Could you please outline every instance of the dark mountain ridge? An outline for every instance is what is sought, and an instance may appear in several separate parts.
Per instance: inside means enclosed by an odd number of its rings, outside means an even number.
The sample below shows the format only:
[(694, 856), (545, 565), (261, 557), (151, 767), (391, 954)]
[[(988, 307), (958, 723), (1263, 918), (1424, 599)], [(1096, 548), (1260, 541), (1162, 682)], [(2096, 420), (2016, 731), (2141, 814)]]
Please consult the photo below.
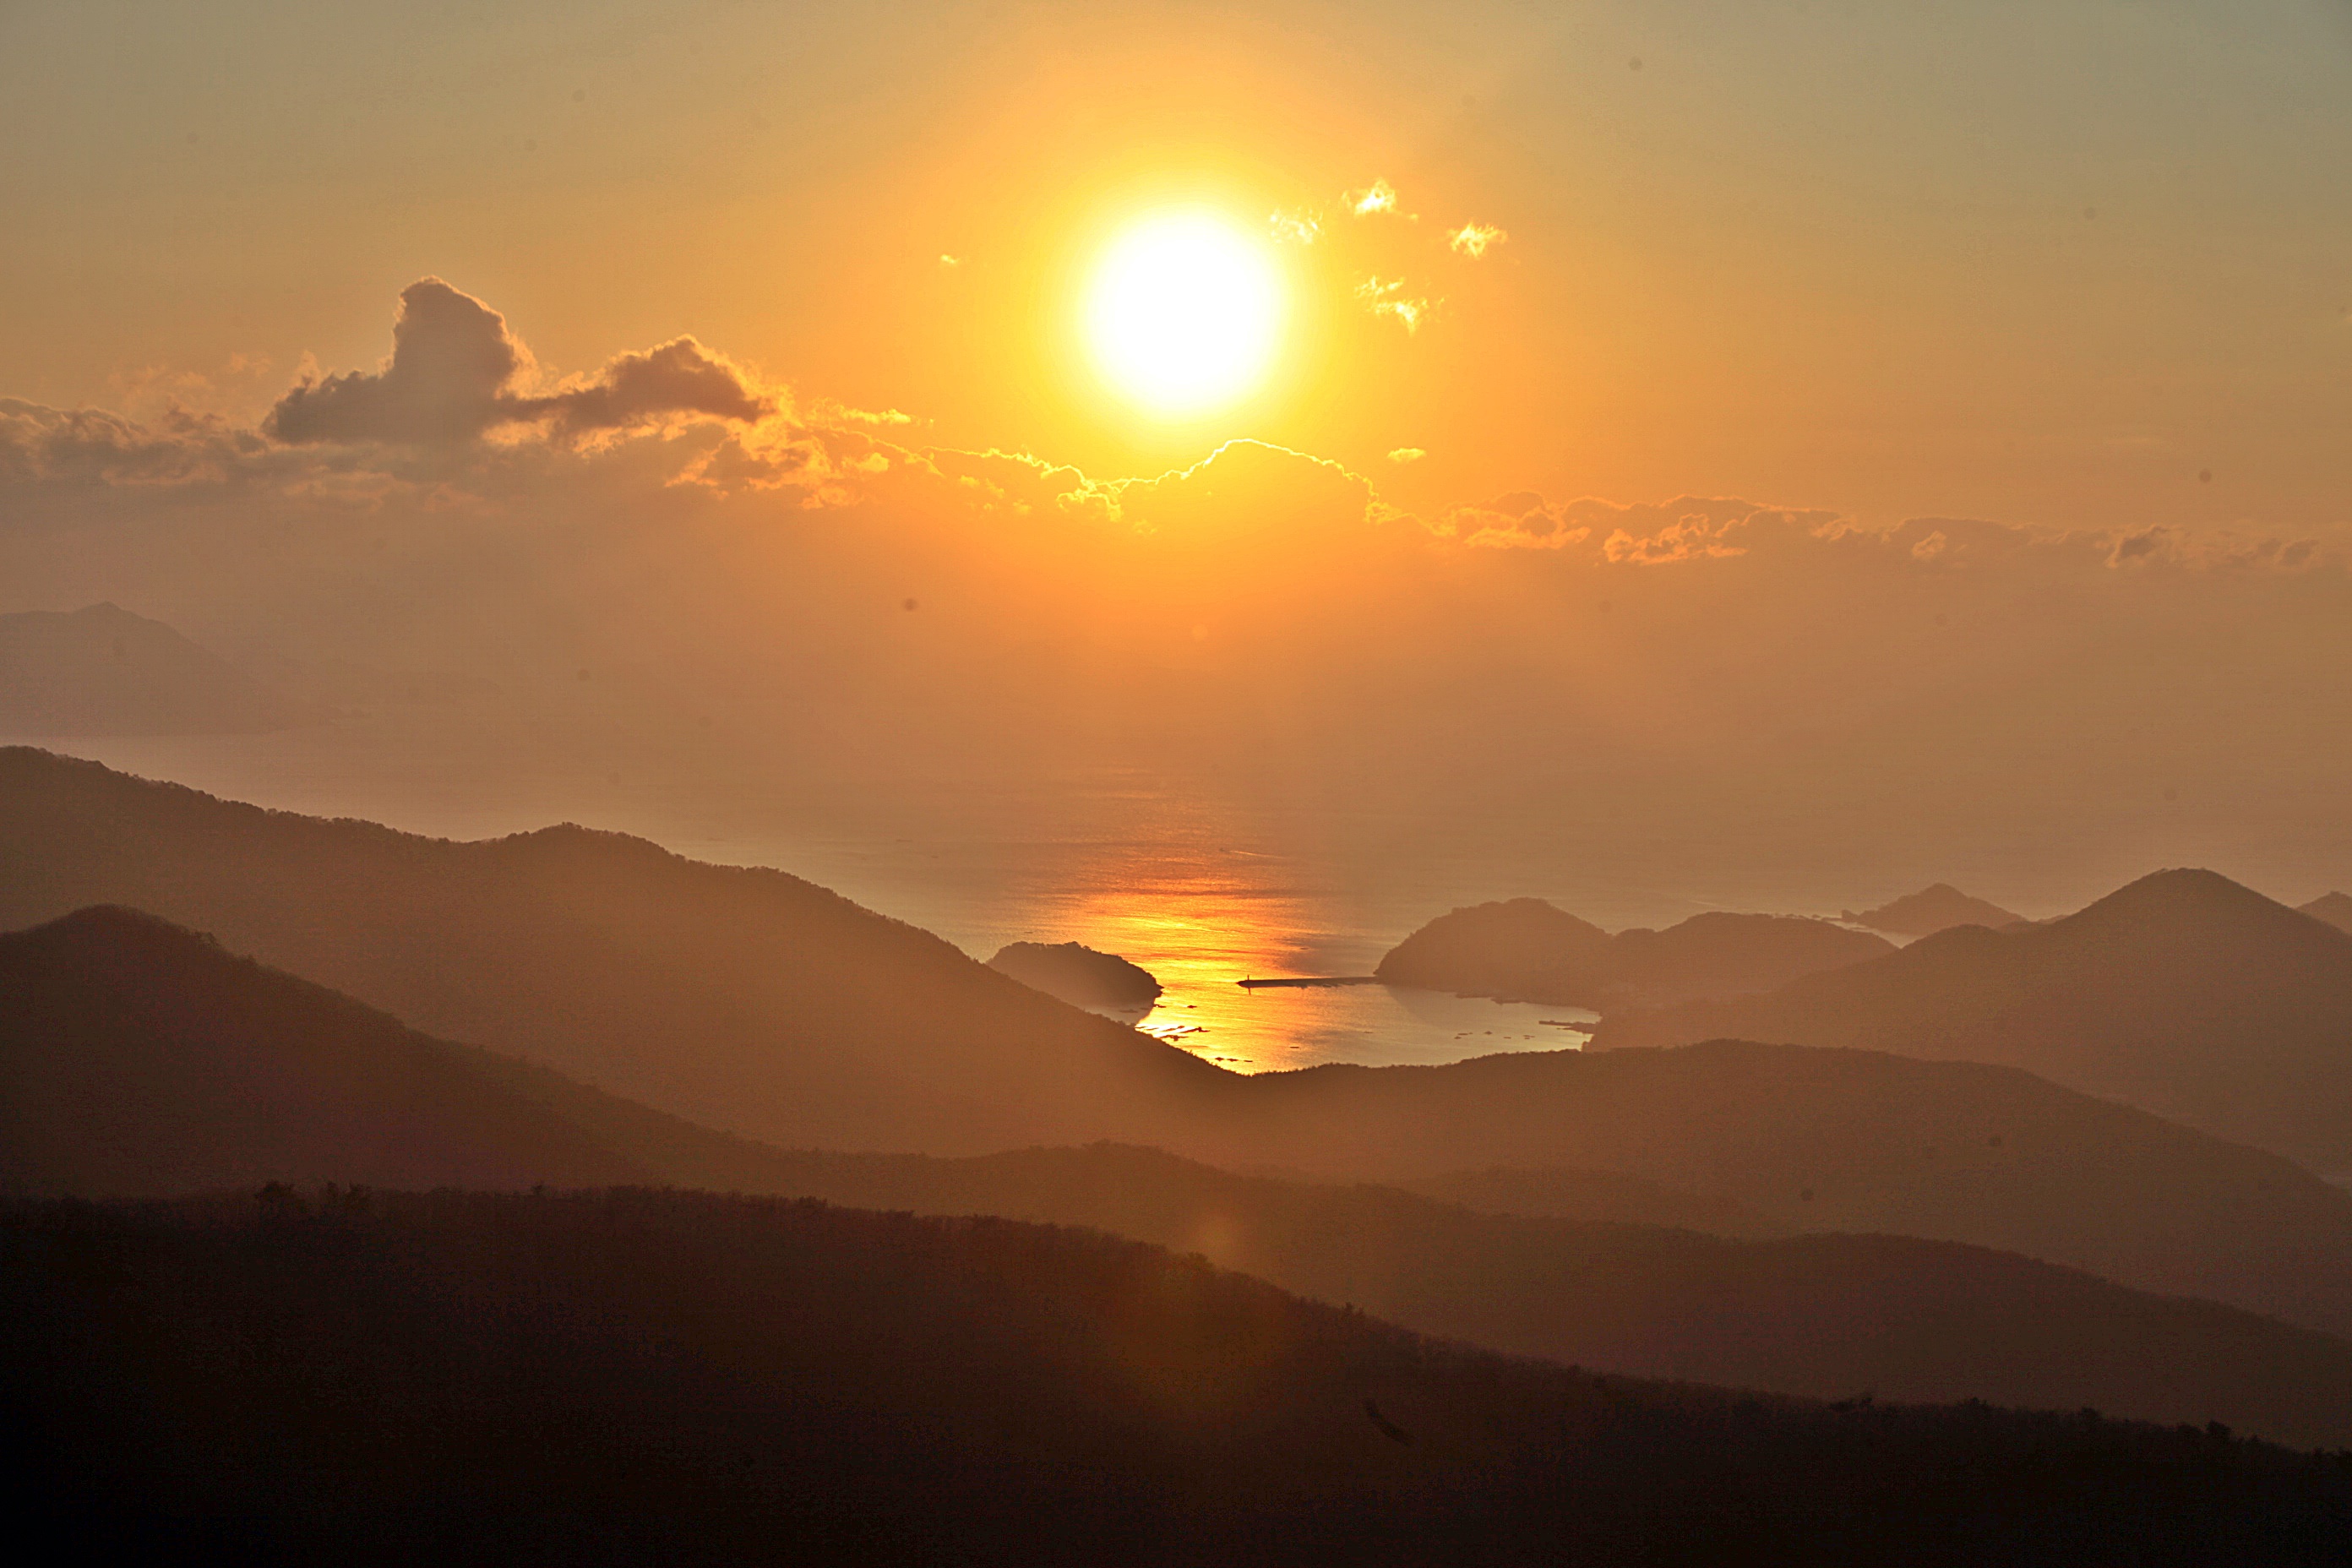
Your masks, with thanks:
[(105, 1560), (381, 1563), (1426, 1563), (1573, 1561), (1596, 1564), (2336, 1563), (2352, 1547), (2352, 1468), (2197, 1427), (1851, 1401), (1833, 1406), (1617, 1379), (1453, 1348), (1129, 1241), (999, 1220), (929, 1220), (771, 1201), (619, 1190), (565, 1196), (340, 1194), (316, 1213), (296, 1199), (131, 1209), (0, 1205), (0, 1389), (25, 1451), (11, 1474), (18, 1530)]
[(2215, 1135), (2276, 1150), (2326, 1172), (2352, 1171), (2352, 936), (2208, 870), (2167, 870), (2149, 875), (2063, 919), (2000, 931), (1969, 926), (1940, 932), (1864, 965), (1805, 977), (1769, 994), (1605, 1019), (1593, 1047), (1667, 1044), (1727, 1036), (2013, 1065), (2078, 1089), (2126, 1102)]
[(1891, 1398), (1990, 1400), (2230, 1425), (2296, 1443), (2352, 1443), (2352, 1345), (2211, 1303), (2158, 1299), (2010, 1254), (1886, 1237), (1815, 1236), (1758, 1244), (1649, 1226), (1483, 1214), (1394, 1189), (1241, 1177), (1151, 1150), (1104, 1144), (970, 1158), (785, 1152), (681, 1122), (529, 1065), (416, 1035), (389, 1017), (132, 910), (94, 910), (0, 940), (0, 1178), (15, 1193), (161, 1196), (277, 1183), (510, 1188), (593, 1185), (611, 1175), (942, 1214), (978, 1213), (1097, 1228), (1203, 1256), (1318, 1299), (1354, 1303), (1424, 1331), (1613, 1370), (1834, 1396), (1870, 1387)]
[(1611, 934), (1538, 899), (1521, 899), (1452, 910), (1420, 928), (1383, 957), (1375, 973), (1390, 984), (1606, 1010), (1769, 990), (1800, 975), (1864, 960), (1894, 950), (1884, 938), (1822, 921), (1796, 917), (1708, 911), (1663, 930), (1635, 929)]
[(126, 904), (212, 933), (231, 949), (333, 987), (428, 1033), (531, 1058), (703, 1122), (782, 1142), (962, 1152), (1112, 1135), (1144, 1137), (1227, 1085), (1230, 1075), (1192, 1055), (1055, 1000), (973, 961), (942, 940), (779, 871), (696, 864), (642, 840), (567, 826), (475, 844), (427, 839), (369, 824), (269, 812), (27, 749), (0, 749), (0, 928), (35, 924), (89, 904)]
[(577, 1124), (624, 1125), (697, 1173), (669, 1179), (736, 1186), (719, 1152), (678, 1132), (677, 1115), (774, 1144), (961, 1153), (1104, 1139), (1156, 1145), (1229, 1169), (1277, 1165), (1321, 1179), (1414, 1181), (1493, 1167), (1610, 1173), (1737, 1205), (1786, 1229), (1897, 1233), (2017, 1252), (2158, 1292), (2202, 1296), (2325, 1330), (2352, 1331), (2352, 1198), (2291, 1164), (2008, 1069), (1877, 1054), (1720, 1042), (1685, 1049), (1504, 1056), (1434, 1068), (1332, 1068), (1244, 1079), (1026, 989), (936, 939), (782, 874), (694, 865), (641, 841), (568, 828), (476, 846), (436, 842), (368, 825), (275, 815), (20, 749), (0, 752), (0, 909), (14, 921), (154, 894), (167, 917), (214, 931), (229, 948), (343, 989), (425, 1034), (528, 1057), (645, 1103), (637, 1108), (516, 1066)]

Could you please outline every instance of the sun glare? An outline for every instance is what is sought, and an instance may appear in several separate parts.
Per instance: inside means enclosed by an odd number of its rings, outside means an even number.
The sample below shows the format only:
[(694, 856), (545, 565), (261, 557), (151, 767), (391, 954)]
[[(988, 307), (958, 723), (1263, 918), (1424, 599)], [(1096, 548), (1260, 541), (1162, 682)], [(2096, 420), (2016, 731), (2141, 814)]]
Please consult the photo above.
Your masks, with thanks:
[(1085, 304), (1085, 333), (1097, 369), (1118, 391), (1156, 416), (1202, 414), (1234, 401), (1255, 389), (1265, 374), (1281, 338), (1285, 301), (1280, 269), (1265, 246), (1249, 233), (1209, 212), (1168, 213), (1142, 220), (1118, 235), (1098, 260)]

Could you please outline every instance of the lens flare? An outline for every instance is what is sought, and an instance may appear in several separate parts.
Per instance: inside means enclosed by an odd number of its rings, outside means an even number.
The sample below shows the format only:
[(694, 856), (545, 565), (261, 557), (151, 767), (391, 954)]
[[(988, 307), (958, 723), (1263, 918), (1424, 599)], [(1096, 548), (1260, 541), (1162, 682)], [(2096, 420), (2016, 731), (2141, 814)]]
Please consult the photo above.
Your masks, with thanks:
[(1285, 310), (1283, 275), (1267, 247), (1254, 236), (1210, 212), (1165, 213), (1139, 222), (1117, 237), (1098, 262), (1084, 304), (1086, 335), (1097, 369), (1127, 397), (1153, 415), (1167, 416), (1205, 413), (1244, 397), (1263, 381), (1281, 342)]

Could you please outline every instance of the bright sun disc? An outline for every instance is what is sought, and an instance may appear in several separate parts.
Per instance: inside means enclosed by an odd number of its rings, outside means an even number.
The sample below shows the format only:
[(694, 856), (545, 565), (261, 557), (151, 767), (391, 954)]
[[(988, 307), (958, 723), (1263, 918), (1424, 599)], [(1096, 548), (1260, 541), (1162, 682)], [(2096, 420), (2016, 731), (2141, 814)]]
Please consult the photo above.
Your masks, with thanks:
[(1254, 389), (1264, 376), (1280, 339), (1284, 300), (1279, 272), (1266, 247), (1248, 235), (1209, 213), (1175, 213), (1145, 219), (1119, 235), (1099, 260), (1086, 301), (1087, 342), (1099, 371), (1126, 395), (1157, 414), (1196, 414), (1232, 402)]

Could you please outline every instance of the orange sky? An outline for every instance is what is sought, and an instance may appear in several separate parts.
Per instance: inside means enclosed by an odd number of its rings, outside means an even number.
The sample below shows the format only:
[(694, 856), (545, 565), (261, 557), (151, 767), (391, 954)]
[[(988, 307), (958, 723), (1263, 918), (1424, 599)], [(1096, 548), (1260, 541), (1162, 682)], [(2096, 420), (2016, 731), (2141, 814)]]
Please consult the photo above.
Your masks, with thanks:
[[(1317, 824), (1358, 865), (1457, 830), (1646, 886), (1834, 908), (1982, 871), (1993, 896), (2063, 906), (2158, 864), (2207, 863), (2302, 898), (2352, 879), (2352, 24), (2336, 5), (16, 5), (0, 10), (0, 613), (116, 600), (265, 669), (478, 670), (506, 695), (445, 765), (449, 798), (520, 777), (708, 779), (872, 814), (1106, 768)], [(1215, 208), (1272, 247), (1292, 289), (1286, 350), (1256, 395), (1194, 419), (1150, 420), (1105, 388), (1076, 332), (1089, 267), (1129, 218), (1178, 205)], [(1475, 257), (1446, 241), (1470, 223), (1503, 231)], [(1378, 305), (1427, 300), (1417, 331)], [(1350, 208), (1379, 180), (1394, 209)]]
[[(310, 354), (327, 371), (368, 367), (383, 353), (383, 301), (417, 276), (440, 275), (509, 313), (551, 367), (585, 372), (612, 353), (688, 332), (811, 396), (908, 412), (929, 441), (1029, 450), (1108, 478), (1193, 461), (1227, 436), (1255, 436), (1380, 474), (1384, 496), (1423, 510), (1517, 489), (1629, 500), (1734, 493), (1879, 519), (1954, 513), (2051, 526), (2343, 524), (2352, 483), (2352, 23), (2333, 5), (673, 5), (282, 6), (229, 3), (195, 9), (19, 4), (0, 14), (0, 197), (18, 218), (0, 237), (0, 392), (50, 404), (155, 405), (165, 391), (257, 412)], [(1172, 196), (1223, 205), (1245, 222), (1300, 209), (1330, 215), (1324, 243), (1298, 262), (1302, 331), (1266, 395), (1188, 426), (1150, 427), (1101, 396), (1069, 341), (1071, 303), (1087, 258), (1119, 216)], [(1441, 303), (1416, 334), (1356, 302), (1370, 276)], [(1417, 219), (1339, 220), (1340, 193), (1387, 178)], [(1446, 251), (1442, 231), (1475, 219), (1510, 236), (1477, 262)], [(1402, 447), (1428, 452), (1409, 472), (1381, 468)]]

